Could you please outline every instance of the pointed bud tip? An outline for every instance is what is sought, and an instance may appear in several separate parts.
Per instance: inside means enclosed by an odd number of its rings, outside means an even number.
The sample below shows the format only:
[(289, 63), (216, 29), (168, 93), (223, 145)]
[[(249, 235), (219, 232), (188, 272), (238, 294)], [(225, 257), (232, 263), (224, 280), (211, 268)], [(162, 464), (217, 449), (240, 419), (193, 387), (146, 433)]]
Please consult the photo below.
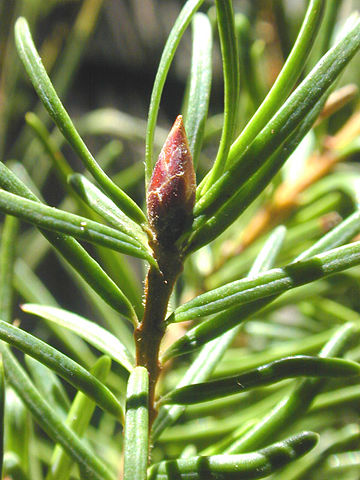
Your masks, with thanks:
[(192, 159), (181, 114), (176, 119), (160, 153), (158, 160), (155, 166), (148, 190), (147, 201), (148, 216), (150, 225), (159, 243), (167, 246), (173, 244), (186, 229), (192, 218), (192, 212), (195, 200), (196, 180)]

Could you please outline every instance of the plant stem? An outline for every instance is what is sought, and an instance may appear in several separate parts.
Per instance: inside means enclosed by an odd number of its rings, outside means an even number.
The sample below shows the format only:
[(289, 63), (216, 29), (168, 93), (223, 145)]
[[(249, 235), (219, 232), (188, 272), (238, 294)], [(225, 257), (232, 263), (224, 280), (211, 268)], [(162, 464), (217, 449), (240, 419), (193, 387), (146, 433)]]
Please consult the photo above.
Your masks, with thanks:
[(164, 322), (167, 312), (168, 303), (176, 280), (183, 268), (182, 259), (177, 249), (164, 249), (157, 243), (153, 245), (155, 258), (157, 258), (159, 266), (159, 270), (151, 265), (147, 275), (145, 285), (145, 306), (143, 319), (141, 323), (135, 331), (136, 353), (136, 362), (137, 366), (143, 366), (149, 371), (149, 429), (157, 414), (154, 404), (155, 398), (155, 387), (161, 371), (161, 366), (159, 360), (159, 350), (161, 341), (165, 332)]

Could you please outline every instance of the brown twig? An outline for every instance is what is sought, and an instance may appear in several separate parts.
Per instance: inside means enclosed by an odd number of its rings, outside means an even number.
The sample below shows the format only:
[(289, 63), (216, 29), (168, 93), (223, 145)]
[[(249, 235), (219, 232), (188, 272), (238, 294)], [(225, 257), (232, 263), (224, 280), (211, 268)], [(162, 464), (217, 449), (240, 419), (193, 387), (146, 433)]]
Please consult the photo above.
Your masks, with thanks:
[(323, 108), (314, 125), (315, 126), (319, 125), (323, 120), (327, 118), (340, 109), (355, 98), (358, 94), (358, 87), (354, 84), (349, 84), (331, 93)]
[(169, 299), (178, 276), (181, 272), (183, 268), (181, 260), (177, 251), (162, 250), (158, 245), (155, 249), (159, 264), (160, 269), (158, 270), (154, 267), (150, 267), (146, 278), (145, 289), (145, 306), (143, 320), (136, 330), (135, 333), (137, 364), (146, 367), (149, 373), (149, 424), (151, 425), (155, 418), (157, 413), (154, 406), (155, 400), (155, 387), (161, 371), (161, 366), (158, 359), (160, 344), (164, 335), (164, 321), (166, 316)]

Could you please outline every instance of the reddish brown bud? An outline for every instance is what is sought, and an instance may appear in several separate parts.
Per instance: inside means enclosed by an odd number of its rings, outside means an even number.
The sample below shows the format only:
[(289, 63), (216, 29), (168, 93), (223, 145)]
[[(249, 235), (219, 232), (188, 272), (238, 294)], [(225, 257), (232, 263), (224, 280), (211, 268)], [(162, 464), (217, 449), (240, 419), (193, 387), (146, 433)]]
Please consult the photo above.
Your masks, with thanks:
[(148, 191), (147, 200), (147, 206), (149, 222), (158, 242), (165, 246), (169, 246), (177, 240), (191, 221), (193, 208), (195, 200), (196, 180), (192, 159), (181, 114), (176, 120), (161, 151), (153, 172)]

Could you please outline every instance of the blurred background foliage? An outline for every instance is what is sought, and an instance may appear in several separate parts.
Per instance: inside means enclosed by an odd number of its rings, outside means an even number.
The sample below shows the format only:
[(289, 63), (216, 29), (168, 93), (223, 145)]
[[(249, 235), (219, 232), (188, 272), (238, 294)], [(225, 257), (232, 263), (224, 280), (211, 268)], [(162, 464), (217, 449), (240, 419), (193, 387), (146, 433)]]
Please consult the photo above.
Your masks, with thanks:
[[(184, 2), (171, 0), (0, 0), (0, 160), (6, 162), (35, 192), (39, 191), (48, 204), (75, 212), (77, 207), (71, 199), (64, 199), (64, 193), (44, 149), (25, 121), (27, 111), (35, 111), (51, 131), (51, 138), (77, 172), (82, 170), (81, 164), (53, 126), (26, 77), (15, 50), (13, 32), (14, 20), (21, 15), (26, 17), (46, 68), (60, 97), (98, 161), (122, 187), (140, 203), (144, 200), (143, 169), (146, 121), (151, 92), (161, 53), (169, 32)], [(229, 374), (234, 362), (241, 363), (244, 352), (254, 356), (263, 349), (275, 348), (281, 343), (301, 340), (307, 336), (313, 338), (330, 325), (357, 318), (360, 310), (360, 269), (356, 268), (304, 289), (297, 295), (290, 322), (288, 311), (274, 306), (292, 305), (291, 294), (283, 297), (268, 308), (266, 322), (261, 318), (248, 322), (234, 349), (227, 352), (216, 374)], [(297, 36), (308, 3), (303, 0), (234, 0), (234, 10), (246, 18), (242, 29), (241, 70), (241, 115), (238, 125), (239, 132), (258, 107), (280, 70)], [(274, 220), (286, 223), (288, 232), (278, 263), (284, 265), (352, 212), (359, 203), (360, 182), (359, 155), (358, 150), (343, 164), (336, 165), (332, 173), (300, 192), (294, 208), (288, 216)], [(26, 301), (60, 305), (81, 314), (102, 318), (101, 309), (93, 311), (98, 299), (91, 303), (83, 285), (69, 280), (68, 270), (33, 228), (22, 224), (15, 281), (18, 297), (15, 303)], [(246, 274), (263, 241), (261, 229), (252, 239), (243, 237), (260, 204), (265, 204), (292, 169), (286, 167), (266, 191), (231, 228), (215, 242), (213, 250), (204, 248), (196, 254), (179, 283), (183, 301), (204, 289), (213, 288)], [(190, 424), (176, 426), (160, 439), (160, 449), (154, 451), (154, 458), (178, 454), (179, 446), (194, 441), (205, 448), (222, 430), (223, 436), (233, 430), (233, 416), (224, 421), (222, 415), (242, 408), (241, 425), (246, 419), (246, 408), (253, 405), (254, 395), (250, 393), (243, 398), (225, 401), (216, 420), (207, 416), (210, 405), (191, 406), (183, 419)], [(167, 80), (160, 108), (156, 144), (158, 151), (176, 115), (181, 113), (190, 67), (192, 29), (188, 29), (176, 55)], [(209, 117), (206, 128), (204, 149), (200, 158), (199, 180), (208, 169), (215, 154), (221, 133), (223, 102), (223, 82), (219, 44), (214, 41), (213, 72)], [(356, 110), (359, 101), (355, 88), (352, 100), (317, 128), (302, 146), (299, 159), (305, 160), (313, 150), (323, 153), (329, 134), (336, 133)], [(139, 303), (144, 275), (141, 262), (129, 260), (138, 275), (123, 277), (119, 265), (107, 264), (104, 251), (86, 246), (96, 257), (101, 257), (105, 267), (120, 284), (127, 282), (127, 293)], [(360, 7), (360, 0), (338, 0), (334, 32), (353, 11)], [(356, 56), (342, 76), (337, 88), (356, 81), (359, 88), (360, 57)], [(308, 71), (331, 44), (331, 36), (323, 32), (323, 44), (317, 41), (304, 73)], [(165, 377), (164, 390), (176, 384), (183, 371), (181, 361), (178, 369)], [(40, 322), (31, 322), (45, 339), (52, 333)], [(358, 407), (354, 406), (346, 415), (355, 423), (358, 419)], [(213, 2), (207, 1), (202, 7), (211, 17)], [(38, 284), (29, 267), (38, 274), (47, 290)], [(323, 420), (320, 405), (313, 423)], [(342, 424), (333, 412), (330, 419), (333, 425)], [(42, 453), (45, 457), (49, 449), (44, 442)], [(259, 415), (268, 408), (259, 404)], [(273, 404), (279, 392), (274, 388)], [(106, 458), (115, 465), (118, 459)], [(333, 476), (335, 467), (329, 464)], [(316, 298), (308, 302), (310, 294)]]

